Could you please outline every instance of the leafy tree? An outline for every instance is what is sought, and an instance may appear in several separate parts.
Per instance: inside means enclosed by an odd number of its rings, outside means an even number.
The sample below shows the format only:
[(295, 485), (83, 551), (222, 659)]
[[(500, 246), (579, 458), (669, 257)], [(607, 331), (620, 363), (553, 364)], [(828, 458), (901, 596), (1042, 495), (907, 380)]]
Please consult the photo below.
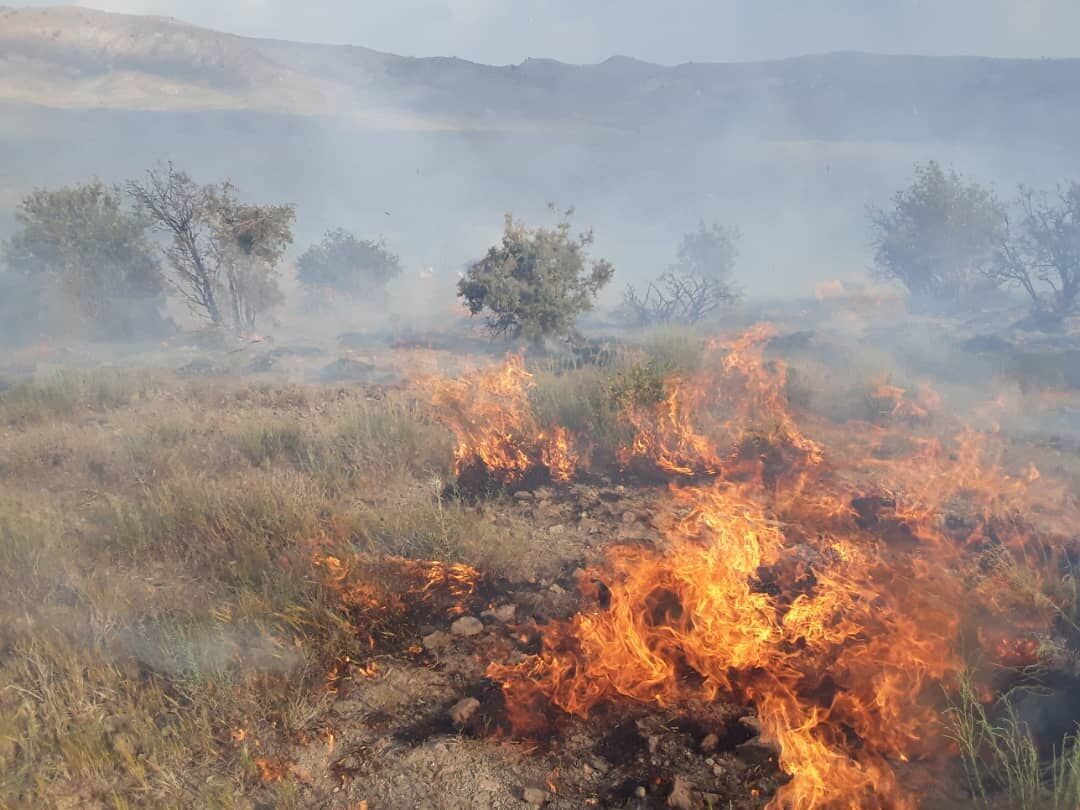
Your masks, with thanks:
[(37, 189), (22, 200), (16, 212), (16, 232), (3, 247), (4, 258), (10, 270), (30, 278), (44, 289), (57, 290), (93, 329), (112, 333), (116, 324), (111, 322), (119, 310), (134, 303), (157, 312), (163, 297), (164, 286), (157, 256), (148, 238), (148, 221), (124, 207), (121, 192), (97, 181), (53, 190)]
[(737, 227), (727, 227), (717, 224), (707, 225), (702, 219), (699, 223), (697, 230), (684, 235), (677, 249), (677, 259), (671, 270), (679, 275), (713, 279), (727, 282), (733, 271), (739, 254), (738, 245), (742, 235)]
[(345, 229), (339, 228), (327, 232), (319, 243), (311, 246), (297, 260), (298, 279), (306, 287), (312, 290), (321, 289), (343, 293), (353, 297), (357, 297), (381, 291), (391, 279), (401, 273), (402, 268), (399, 258), (387, 249), (382, 241), (361, 240)]
[(629, 321), (639, 326), (667, 323), (698, 323), (726, 304), (736, 301), (739, 295), (730, 280), (738, 254), (738, 241), (741, 235), (737, 228), (727, 228), (715, 224), (708, 226), (702, 221), (695, 232), (684, 235), (678, 247), (676, 262), (655, 281), (649, 283), (642, 294), (629, 284), (624, 294), (623, 307)]
[(490, 248), (484, 258), (472, 264), (458, 284), (458, 296), (464, 299), (472, 315), (487, 312), (486, 320), (491, 333), (516, 339), (521, 337), (538, 344), (548, 337), (560, 337), (572, 334), (577, 316), (591, 309), (599, 290), (611, 280), (615, 268), (604, 259), (590, 262), (587, 252), (594, 236), (590, 230), (576, 238), (570, 234), (573, 209), (566, 211), (556, 227), (530, 229), (507, 214), (501, 243)]
[(149, 170), (143, 182), (131, 181), (127, 190), (157, 228), (168, 236), (162, 252), (173, 275), (172, 284), (193, 311), (201, 314), (217, 327), (230, 323), (238, 331), (253, 330), (257, 315), (278, 303), (282, 299), (276, 276), (277, 263), (292, 240), (291, 226), (296, 214), (292, 205), (253, 205), (239, 202), (233, 185), (229, 181), (202, 186), (170, 164)]
[(1015, 227), (1007, 221), (1004, 235), (989, 270), (992, 280), (1019, 286), (1029, 295), (1038, 314), (1053, 317), (1061, 317), (1077, 310), (1080, 299), (1080, 183), (1073, 182), (1067, 188), (1058, 190), (1056, 198), (1022, 187), (1016, 205), (1021, 215)]
[(871, 208), (869, 213), (875, 236), (875, 263), (881, 276), (902, 282), (914, 296), (950, 299), (988, 286), (985, 270), (999, 241), (1004, 223), (1004, 209), (990, 190), (975, 183), (968, 183), (953, 170), (946, 171), (935, 161), (916, 166), (914, 183), (895, 194), (891, 211)]
[(225, 183), (209, 190), (210, 208), (214, 223), (214, 237), (213, 244), (226, 281), (233, 323), (240, 331), (253, 331), (258, 315), (281, 303), (284, 298), (277, 283), (276, 267), (293, 239), (291, 229), (295, 214), (292, 205), (250, 205), (237, 201), (231, 184)]

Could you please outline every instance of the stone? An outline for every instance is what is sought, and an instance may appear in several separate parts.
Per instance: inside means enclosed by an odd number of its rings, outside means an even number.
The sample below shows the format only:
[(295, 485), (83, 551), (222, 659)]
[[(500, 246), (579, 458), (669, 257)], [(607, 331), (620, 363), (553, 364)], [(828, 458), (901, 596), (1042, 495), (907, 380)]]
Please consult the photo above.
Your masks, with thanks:
[(646, 798), (647, 794), (647, 789), (643, 786), (639, 786), (635, 788), (634, 794), (636, 798), (642, 799)]
[(525, 502), (534, 500), (534, 496), (532, 492), (524, 490), (521, 490), (514, 493), (515, 500)]
[(682, 810), (693, 810), (693, 798), (690, 784), (683, 776), (676, 776), (673, 785), (671, 792), (668, 797), (667, 802), (668, 806)]
[(558, 583), (553, 583), (549, 586), (548, 590), (552, 593), (557, 595), (561, 595), (565, 593), (565, 589), (563, 589)]
[(498, 606), (492, 612), (495, 619), (502, 623), (507, 623), (513, 621), (516, 615), (516, 605), (511, 603)]
[(637, 520), (637, 515), (633, 512), (628, 510), (622, 513), (622, 523), (628, 525), (635, 523)]
[(449, 715), (453, 723), (459, 727), (464, 727), (480, 707), (480, 702), (475, 698), (467, 697), (458, 701), (449, 711)]
[(442, 631), (435, 631), (423, 637), (421, 643), (425, 650), (432, 651), (437, 651), (446, 648), (451, 643), (451, 639), (450, 635)]
[(712, 753), (717, 749), (719, 741), (718, 735), (714, 733), (708, 733), (703, 739), (700, 744), (700, 749), (703, 753), (708, 754)]
[(456, 636), (465, 637), (475, 636), (483, 632), (484, 628), (483, 623), (477, 618), (470, 616), (464, 616), (453, 622), (450, 628), (451, 634)]
[(556, 524), (548, 527), (548, 533), (553, 536), (557, 536), (563, 534), (565, 530), (565, 526), (562, 524)]
[(523, 798), (526, 803), (538, 807), (543, 805), (548, 801), (549, 793), (544, 789), (533, 787), (526, 787), (523, 791)]
[(605, 773), (611, 768), (607, 761), (599, 757), (595, 756), (590, 759), (590, 764), (595, 770), (601, 773)]

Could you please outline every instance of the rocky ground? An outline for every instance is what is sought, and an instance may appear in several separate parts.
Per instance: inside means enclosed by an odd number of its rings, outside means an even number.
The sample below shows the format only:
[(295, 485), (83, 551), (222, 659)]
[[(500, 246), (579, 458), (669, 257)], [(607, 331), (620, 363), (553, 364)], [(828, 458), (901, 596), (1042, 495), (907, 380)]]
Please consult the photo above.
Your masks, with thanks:
[(275, 773), (292, 773), (310, 806), (337, 808), (440, 808), (603, 807), (750, 808), (763, 806), (781, 781), (774, 748), (759, 739), (755, 719), (746, 709), (721, 703), (668, 713), (653, 708), (620, 706), (586, 719), (561, 717), (541, 739), (522, 741), (509, 738), (501, 691), (483, 676), (489, 660), (510, 661), (536, 649), (539, 628), (549, 621), (571, 617), (578, 607), (577, 582), (596, 551), (611, 543), (654, 544), (662, 542), (651, 518), (663, 487), (630, 487), (603, 481), (519, 492), (501, 501), (485, 505), (494, 521), (520, 522), (551, 541), (545, 563), (519, 578), (492, 584), (462, 616), (455, 610), (413, 617), (416, 626), (389, 649), (350, 666), (335, 683), (328, 711), (294, 746), (272, 752)]

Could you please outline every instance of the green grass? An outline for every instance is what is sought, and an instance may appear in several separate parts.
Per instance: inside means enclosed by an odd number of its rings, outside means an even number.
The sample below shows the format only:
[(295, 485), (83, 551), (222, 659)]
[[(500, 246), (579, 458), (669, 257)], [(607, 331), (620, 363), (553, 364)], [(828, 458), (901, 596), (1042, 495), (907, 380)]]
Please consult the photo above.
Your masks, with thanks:
[(1080, 727), (1077, 734), (1066, 735), (1047, 760), (1041, 757), (1028, 725), (1018, 716), (1013, 704), (1014, 695), (1007, 694), (999, 698), (991, 711), (981, 702), (972, 675), (967, 672), (961, 679), (946, 715), (948, 733), (958, 746), (970, 791), (980, 806), (993, 807), (1002, 796), (1014, 810), (1073, 810), (1080, 805)]

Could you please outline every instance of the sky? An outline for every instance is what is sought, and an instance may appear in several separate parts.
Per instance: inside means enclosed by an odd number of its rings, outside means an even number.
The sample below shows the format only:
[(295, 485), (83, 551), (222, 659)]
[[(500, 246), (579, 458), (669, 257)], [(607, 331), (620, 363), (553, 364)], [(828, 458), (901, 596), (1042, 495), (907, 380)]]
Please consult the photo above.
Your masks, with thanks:
[[(516, 64), (529, 57), (547, 57), (575, 63), (593, 63), (617, 54), (668, 64), (696, 61), (744, 61), (840, 50), (946, 55), (957, 54), (1014, 57), (1080, 57), (1080, 0), (304, 0), (94, 0), (78, 4), (115, 12), (172, 16), (202, 26), (244, 35), (363, 46), (408, 56), (456, 56), (490, 64)], [(26, 5), (52, 5), (51, 1), (21, 0)]]

